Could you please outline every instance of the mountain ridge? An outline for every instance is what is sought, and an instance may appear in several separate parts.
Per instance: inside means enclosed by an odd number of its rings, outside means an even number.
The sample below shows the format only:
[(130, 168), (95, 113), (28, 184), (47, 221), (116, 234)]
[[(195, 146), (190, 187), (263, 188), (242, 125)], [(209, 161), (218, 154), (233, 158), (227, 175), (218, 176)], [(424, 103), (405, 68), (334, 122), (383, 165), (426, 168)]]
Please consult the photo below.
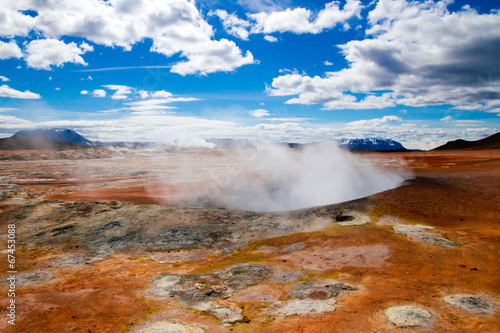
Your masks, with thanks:
[(500, 132), (499, 132), (479, 140), (471, 141), (460, 139), (452, 141), (449, 141), (445, 144), (432, 149), (433, 151), (448, 150), (470, 150), (493, 149), (500, 149)]

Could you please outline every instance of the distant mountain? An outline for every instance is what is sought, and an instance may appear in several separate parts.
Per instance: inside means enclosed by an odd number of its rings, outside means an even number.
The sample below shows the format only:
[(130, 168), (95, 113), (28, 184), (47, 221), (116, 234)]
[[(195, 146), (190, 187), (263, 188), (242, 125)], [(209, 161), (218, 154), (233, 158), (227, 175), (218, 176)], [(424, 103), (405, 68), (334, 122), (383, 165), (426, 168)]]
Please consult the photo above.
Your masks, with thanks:
[(14, 134), (13, 137), (20, 135), (32, 134), (47, 137), (56, 140), (64, 142), (72, 143), (77, 145), (86, 146), (91, 146), (95, 144), (92, 141), (88, 140), (76, 132), (72, 130), (68, 129), (37, 129), (33, 130), (28, 130), (20, 131)]
[(76, 144), (57, 140), (51, 138), (46, 136), (28, 133), (25, 134), (17, 134), (9, 138), (4, 138), (0, 139), (0, 150), (34, 150), (72, 148), (82, 147)]
[(497, 133), (482, 139), (474, 141), (468, 141), (460, 139), (454, 141), (450, 141), (445, 144), (432, 150), (452, 150), (467, 149), (471, 150), (492, 149), (500, 149), (500, 132)]
[(367, 138), (351, 138), (347, 139), (341, 139), (337, 141), (341, 147), (344, 147), (350, 150), (375, 151), (406, 151), (407, 149), (400, 143), (391, 139)]

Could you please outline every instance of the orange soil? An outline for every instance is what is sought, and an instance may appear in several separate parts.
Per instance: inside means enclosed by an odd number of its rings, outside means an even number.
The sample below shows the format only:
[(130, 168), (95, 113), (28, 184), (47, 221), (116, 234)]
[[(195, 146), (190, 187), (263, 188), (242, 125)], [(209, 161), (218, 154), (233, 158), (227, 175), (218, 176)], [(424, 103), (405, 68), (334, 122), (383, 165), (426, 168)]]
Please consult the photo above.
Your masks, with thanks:
[[(435, 318), (434, 326), (426, 332), (500, 332), (500, 315), (472, 315), (442, 302), (442, 296), (453, 294), (486, 294), (499, 301), (500, 295), (500, 151), (454, 151), (415, 153), (367, 154), (362, 156), (375, 160), (404, 159), (418, 178), (404, 186), (371, 196), (371, 221), (380, 221), (386, 216), (393, 216), (408, 224), (418, 223), (433, 226), (459, 245), (458, 248), (444, 248), (427, 244), (393, 232), (392, 226), (371, 224), (358, 227), (332, 227), (322, 232), (304, 233), (263, 240), (239, 253), (209, 257), (201, 260), (177, 264), (160, 264), (141, 254), (135, 257), (115, 255), (109, 259), (75, 268), (56, 269), (47, 266), (53, 251), (77, 254), (77, 249), (69, 250), (70, 243), (48, 250), (19, 250), (16, 258), (24, 270), (54, 269), (57, 280), (46, 284), (36, 284), (18, 289), (18, 319), (15, 332), (123, 332), (142, 325), (148, 320), (168, 320), (205, 328), (207, 332), (397, 332), (416, 331), (412, 329), (399, 330), (388, 323), (383, 310), (392, 305), (416, 304), (428, 308)], [(238, 323), (231, 328), (222, 327), (214, 317), (187, 308), (174, 299), (166, 302), (147, 296), (144, 292), (153, 278), (161, 272), (182, 273), (208, 271), (240, 261), (262, 261), (276, 268), (302, 270), (300, 259), (313, 260), (319, 258), (316, 264), (320, 269), (314, 269), (314, 261), (306, 271), (304, 279), (334, 278), (357, 287), (358, 291), (339, 297), (336, 311), (319, 316), (293, 316), (269, 320), (264, 324), (258, 321), (259, 313), (257, 303), (244, 302), (243, 314), (252, 320), (247, 323)], [(68, 200), (125, 201), (141, 204), (158, 202), (145, 188), (144, 183), (127, 188), (106, 188), (85, 192), (68, 190), (64, 181), (61, 187), (56, 184), (37, 184), (32, 191), (43, 195), (49, 187), (54, 192), (45, 198)], [(322, 263), (321, 255), (356, 246), (361, 257), (338, 262), (330, 267)], [(363, 259), (363, 246), (367, 249), (388, 247), (390, 254), (382, 260), (375, 258)], [(307, 244), (306, 248), (287, 256), (271, 251), (296, 242)], [(282, 284), (268, 284), (270, 298), (284, 297), (290, 287)], [(11, 329), (5, 325), (5, 309), (2, 305), (0, 329)], [(1, 286), (1, 304), (5, 304), (7, 289)], [(7, 272), (6, 260), (1, 260), (0, 271)], [(256, 246), (266, 246), (270, 251), (255, 251)], [(352, 264), (357, 260), (364, 261), (365, 265)], [(266, 292), (264, 287), (256, 287), (258, 292)]]

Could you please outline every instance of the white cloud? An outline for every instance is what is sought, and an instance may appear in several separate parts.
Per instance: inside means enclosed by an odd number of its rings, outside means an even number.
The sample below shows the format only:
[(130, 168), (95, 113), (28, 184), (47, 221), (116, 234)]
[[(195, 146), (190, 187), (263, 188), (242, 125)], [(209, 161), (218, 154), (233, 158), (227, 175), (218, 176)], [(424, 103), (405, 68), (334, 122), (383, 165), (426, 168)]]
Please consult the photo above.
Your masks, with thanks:
[(190, 102), (199, 100), (198, 98), (190, 97), (175, 97), (172, 93), (162, 90), (159, 91), (139, 91), (135, 93), (142, 98), (142, 100), (125, 103), (124, 102), (122, 107), (116, 111), (127, 110), (133, 111), (129, 114), (144, 115), (157, 115), (169, 113), (176, 113), (171, 111), (166, 112), (165, 110), (177, 109), (169, 104), (179, 102)]
[(17, 108), (7, 108), (9, 107), (5, 108), (1, 108), (0, 106), (0, 112), (6, 112), (18, 110)]
[(310, 10), (301, 7), (293, 9), (288, 8), (284, 11), (271, 12), (271, 13), (262, 12), (248, 15), (249, 18), (256, 22), (252, 27), (252, 33), (263, 33), (267, 34), (277, 32), (283, 32), (306, 33), (310, 32), (314, 30), (314, 25), (309, 20), (312, 13)]
[(0, 76), (0, 81), (1, 81), (5, 82), (10, 81), (7, 77), (3, 76)]
[(80, 55), (92, 50), (92, 47), (85, 43), (81, 43), (79, 46), (73, 42), (67, 44), (62, 41), (54, 39), (42, 39), (31, 41), (26, 47), (26, 54), (25, 59), (28, 66), (37, 69), (51, 70), (51, 66), (61, 67), (65, 63), (73, 63), (86, 66), (87, 64)]
[(249, 111), (249, 114), (254, 117), (258, 118), (270, 116), (270, 112), (264, 109), (255, 109), (257, 110), (253, 110)]
[(159, 99), (164, 98), (169, 98), (173, 96), (173, 94), (164, 90), (156, 91), (146, 91), (142, 90), (138, 92), (139, 95), (142, 99), (153, 98)]
[(79, 93), (83, 95), (88, 95), (89, 93), (89, 91), (85, 90), (83, 90)]
[(316, 34), (328, 29), (334, 28), (337, 24), (344, 23), (351, 18), (356, 16), (360, 18), (360, 13), (363, 6), (359, 0), (348, 0), (343, 9), (339, 9), (339, 4), (336, 0), (326, 4), (324, 9), (321, 10), (314, 21), (310, 20), (313, 14), (310, 10), (300, 7), (293, 9), (288, 8), (284, 11), (262, 12), (254, 14), (248, 14), (248, 16), (254, 23), (251, 28), (251, 33), (263, 33), (268, 34), (276, 32), (291, 32), (299, 34), (306, 33), (311, 33)]
[(500, 116), (500, 108), (494, 108), (496, 109), (491, 109), (486, 111), (486, 112), (491, 113), (497, 113), (498, 116)]
[(0, 85), (0, 97), (14, 98), (19, 99), (40, 99), (41, 97), (39, 94), (31, 92), (27, 90), (23, 92), (13, 89), (6, 85), (2, 85), (1, 87)]
[(19, 118), (14, 116), (10, 116), (0, 115), (0, 128), (8, 130), (13, 129), (19, 129), (28, 127), (28, 128), (36, 126), (33, 122)]
[(153, 92), (151, 96), (154, 98), (168, 98), (173, 96), (173, 94), (164, 90), (160, 90), (162, 91), (157, 91)]
[(449, 124), (453, 125), (457, 127), (471, 127), (480, 126), (484, 124), (484, 121), (476, 120), (454, 120), (452, 116), (448, 115), (443, 118), (439, 119), (442, 121)]
[[(86, 0), (75, 1), (67, 0), (21, 1), (7, 0), (0, 10), (0, 17), (5, 17), (0, 22), (0, 37), (27, 36), (31, 30), (48, 39), (56, 40), (64, 36), (85, 38), (95, 44), (113, 47), (118, 46), (130, 51), (133, 45), (149, 38), (154, 42), (151, 51), (161, 53), (168, 57), (179, 54), (187, 60), (173, 67), (172, 71), (181, 75), (194, 74), (205, 74), (220, 71), (232, 71), (241, 66), (255, 62), (250, 52), (242, 52), (235, 43), (224, 40), (213, 40), (213, 28), (206, 22), (197, 7), (195, 1), (189, 0), (108, 1)], [(87, 43), (81, 43), (78, 48), (74, 48), (61, 59), (55, 56), (48, 47), (44, 47), (44, 58), (49, 57), (51, 61), (36, 60), (36, 52), (29, 52), (31, 64), (46, 69), (52, 64), (57, 65), (67, 62), (86, 64), (81, 55), (94, 49)], [(245, 25), (244, 21), (228, 15), (228, 30), (244, 38), (244, 32), (237, 25)], [(36, 18), (23, 14), (23, 10), (33, 10), (37, 12)]]
[(273, 43), (278, 41), (279, 40), (275, 37), (270, 35), (266, 35), (263, 37), (266, 41), (271, 42)]
[(92, 91), (91, 95), (93, 96), (91, 97), (96, 97), (101, 98), (106, 97), (107, 94), (105, 90), (101, 89), (97, 89), (93, 91)]
[[(184, 76), (190, 74), (195, 74), (204, 75), (217, 72), (230, 72), (244, 65), (256, 63), (250, 50), (243, 56), (241, 51), (234, 42), (226, 39), (222, 39), (219, 41), (208, 40), (204, 43), (199, 43), (196, 48), (184, 51), (180, 54), (188, 58), (188, 61), (178, 63), (172, 67), (171, 71)], [(162, 54), (161, 47), (155, 49)]]
[[(402, 105), (419, 107), (433, 105), (472, 105), (481, 103), (489, 107), (491, 103), (500, 100), (500, 78), (497, 74), (500, 67), (500, 13), (480, 14), (470, 9), (452, 13), (446, 10), (447, 1), (408, 2), (404, 0), (380, 0), (368, 16), (371, 26), (368, 32), (372, 36), (363, 40), (353, 40), (339, 47), (349, 63), (349, 67), (336, 72), (327, 72), (324, 76), (284, 75), (274, 79), (268, 93), (275, 96), (299, 95), (291, 99), (287, 103), (313, 104), (321, 103), (328, 109), (346, 108), (351, 109), (379, 108)], [(357, 98), (353, 94), (369, 94), (364, 98)]]
[(102, 86), (110, 90), (114, 90), (115, 92), (112, 96), (111, 98), (115, 100), (120, 100), (127, 99), (128, 97), (134, 90), (133, 88), (123, 85), (104, 85)]
[(327, 60), (328, 61), (324, 61), (323, 64), (327, 66), (332, 66), (333, 64), (333, 63)]
[[(37, 123), (12, 116), (0, 116), (0, 132), (7, 132), (21, 129), (41, 127), (74, 128), (89, 139), (105, 141), (150, 141), (173, 142), (180, 138), (209, 138), (213, 137), (238, 138), (254, 138), (261, 135), (277, 140), (289, 142), (315, 142), (327, 139), (337, 139), (349, 137), (367, 137), (390, 138), (400, 142), (408, 148), (432, 149), (451, 140), (462, 138), (468, 140), (476, 140), (498, 132), (498, 128), (477, 127), (475, 123), (470, 127), (425, 127), (410, 123), (401, 122), (395, 117), (374, 121), (368, 119), (366, 124), (343, 125), (338, 123), (328, 124), (309, 124), (300, 119), (295, 120), (292, 118), (277, 124), (262, 123), (251, 127), (228, 121), (207, 119), (195, 117), (160, 114), (166, 109), (138, 109), (117, 118), (115, 113), (111, 119), (103, 119), (99, 120), (91, 119), (46, 121)], [(267, 122), (272, 119), (264, 118)], [(141, 106), (137, 104), (129, 106)]]
[(347, 126), (362, 127), (366, 127), (379, 126), (383, 124), (392, 123), (398, 123), (403, 121), (403, 119), (397, 116), (391, 115), (387, 116), (385, 116), (381, 118), (367, 119), (355, 121), (346, 124)]
[(35, 22), (35, 18), (28, 15), (24, 15), (21, 11), (27, 9), (28, 4), (27, 1), (7, 0), (3, 0), (0, 9), (0, 36), (7, 37), (22, 36), (26, 36), (33, 29)]
[(148, 100), (131, 102), (123, 104), (128, 106), (122, 109), (131, 110), (137, 112), (144, 112), (149, 113), (147, 112), (162, 110), (171, 109), (175, 109), (175, 107), (167, 105), (171, 103), (171, 101), (167, 99), (150, 99)]
[(226, 10), (216, 9), (218, 10), (208, 12), (208, 16), (215, 16), (219, 17), (222, 22), (225, 31), (229, 34), (243, 40), (248, 40), (249, 33), (248, 29), (251, 24), (247, 21), (243, 20), (239, 18), (234, 14), (229, 14)]
[[(22, 56), (22, 52), (21, 50), (15, 41), (11, 41), (8, 43), (1, 41), (0, 42), (0, 59), (19, 58), (23, 57)], [(0, 16), (1, 18), (1, 14), (0, 12)]]
[(454, 120), (452, 123), (457, 127), (469, 127), (480, 126), (484, 125), (484, 121), (476, 120)]
[[(316, 29), (321, 31), (335, 27), (337, 24), (346, 22), (346, 21), (355, 16), (361, 18), (360, 12), (364, 7), (359, 0), (347, 0), (347, 1), (342, 10), (339, 7), (339, 1), (333, 1), (325, 5), (325, 9), (321, 10), (318, 15), (314, 24)], [(349, 25), (344, 26), (344, 30), (348, 30)]]

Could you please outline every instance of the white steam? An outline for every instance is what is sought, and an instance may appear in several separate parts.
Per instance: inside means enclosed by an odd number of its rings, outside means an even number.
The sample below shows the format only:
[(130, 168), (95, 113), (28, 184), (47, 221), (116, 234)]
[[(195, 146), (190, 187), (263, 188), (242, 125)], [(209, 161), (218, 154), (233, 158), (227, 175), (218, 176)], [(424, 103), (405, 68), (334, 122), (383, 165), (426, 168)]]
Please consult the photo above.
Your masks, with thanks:
[[(271, 142), (261, 142), (251, 146), (233, 150), (215, 151), (207, 157), (197, 155), (193, 158), (185, 159), (180, 163), (182, 171), (176, 173), (176, 180), (183, 183), (183, 190), (189, 189), (197, 198), (191, 204), (232, 208), (256, 211), (278, 211), (298, 209), (342, 202), (359, 198), (396, 187), (410, 175), (406, 169), (381, 169), (376, 167), (367, 159), (342, 150), (338, 145), (332, 142), (326, 142), (293, 149), (287, 146)], [(188, 179), (198, 181), (195, 186), (187, 187)]]

